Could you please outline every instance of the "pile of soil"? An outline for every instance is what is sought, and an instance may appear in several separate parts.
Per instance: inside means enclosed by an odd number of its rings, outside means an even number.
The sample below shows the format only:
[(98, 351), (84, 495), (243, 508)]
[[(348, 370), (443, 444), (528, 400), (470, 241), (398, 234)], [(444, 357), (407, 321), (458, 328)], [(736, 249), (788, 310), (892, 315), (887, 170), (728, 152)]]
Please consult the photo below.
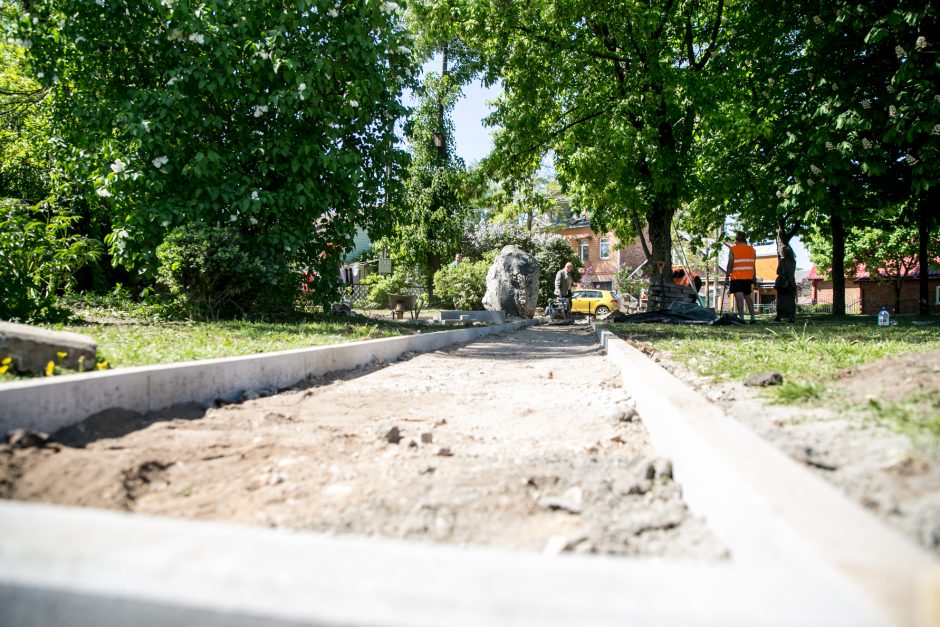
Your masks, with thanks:
[(454, 349), (413, 356), (390, 366), (379, 364), (269, 397), (208, 409), (185, 407), (147, 416), (115, 411), (103, 413), (28, 446), (14, 443), (0, 446), (0, 495), (8, 498), (325, 532), (509, 547), (557, 553), (565, 551), (719, 559), (727, 555), (701, 521), (690, 515), (672, 478), (670, 461), (657, 457), (620, 384), (620, 374), (603, 356), (588, 327), (537, 327), (504, 336), (492, 336)]

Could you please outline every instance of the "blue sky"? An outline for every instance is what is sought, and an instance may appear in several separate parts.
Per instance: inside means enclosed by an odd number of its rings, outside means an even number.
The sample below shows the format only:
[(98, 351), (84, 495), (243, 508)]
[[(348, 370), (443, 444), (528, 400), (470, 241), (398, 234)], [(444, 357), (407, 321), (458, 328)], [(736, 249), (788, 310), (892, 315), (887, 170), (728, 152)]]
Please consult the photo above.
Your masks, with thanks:
[[(470, 165), (484, 157), (492, 148), (491, 130), (483, 125), (482, 120), (491, 112), (487, 102), (497, 98), (501, 90), (497, 87), (485, 88), (479, 82), (464, 87), (463, 96), (456, 105), (454, 111), (455, 139), (457, 152), (464, 160), (466, 164)], [(790, 242), (796, 255), (798, 269), (807, 270), (811, 267), (808, 252), (798, 237)]]

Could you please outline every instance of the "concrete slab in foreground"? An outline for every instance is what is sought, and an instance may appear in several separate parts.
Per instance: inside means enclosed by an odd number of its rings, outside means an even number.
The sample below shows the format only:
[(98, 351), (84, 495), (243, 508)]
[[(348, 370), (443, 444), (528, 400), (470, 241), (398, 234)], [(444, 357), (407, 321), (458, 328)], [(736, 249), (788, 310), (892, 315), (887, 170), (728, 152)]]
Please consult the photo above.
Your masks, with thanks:
[(820, 583), (811, 573), (730, 564), (617, 559), (581, 556), (548, 557), (539, 554), (308, 534), (99, 511), (5, 502), (0, 504), (0, 605), (5, 627), (229, 626), (287, 627), (301, 625), (487, 627), (518, 626), (667, 627), (698, 626), (743, 627), (801, 626), (862, 627), (881, 624), (862, 611), (850, 593)]
[(228, 358), (122, 369), (24, 381), (0, 385), (0, 434), (17, 427), (50, 433), (108, 408), (121, 408), (143, 413), (189, 402), (211, 405), (216, 399), (235, 400), (242, 392), (285, 388), (314, 377), (361, 366), (376, 360), (392, 361), (404, 353), (432, 351), (448, 345), (470, 341), (489, 334), (516, 330), (536, 323), (532, 320), (522, 320), (498, 325), (436, 332)]

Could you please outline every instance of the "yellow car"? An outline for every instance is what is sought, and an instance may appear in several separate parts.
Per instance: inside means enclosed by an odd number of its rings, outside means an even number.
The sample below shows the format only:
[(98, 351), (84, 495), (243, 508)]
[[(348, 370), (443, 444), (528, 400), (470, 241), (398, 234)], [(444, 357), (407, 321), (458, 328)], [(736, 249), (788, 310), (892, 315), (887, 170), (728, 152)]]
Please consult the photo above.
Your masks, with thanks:
[(610, 291), (593, 289), (576, 289), (572, 291), (572, 313), (579, 314), (598, 315), (600, 316), (608, 314), (609, 312), (619, 310), (620, 298), (618, 295)]

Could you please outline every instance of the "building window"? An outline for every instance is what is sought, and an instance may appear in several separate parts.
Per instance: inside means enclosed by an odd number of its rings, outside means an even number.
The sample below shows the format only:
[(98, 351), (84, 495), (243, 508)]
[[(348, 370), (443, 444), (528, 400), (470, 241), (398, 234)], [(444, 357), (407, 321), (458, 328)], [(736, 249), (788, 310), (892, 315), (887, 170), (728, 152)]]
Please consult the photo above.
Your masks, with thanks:
[(609, 239), (605, 237), (600, 239), (599, 249), (599, 253), (600, 259), (609, 259), (610, 256), (609, 251)]
[(579, 254), (581, 261), (587, 261), (589, 258), (589, 242), (581, 242), (580, 247)]

